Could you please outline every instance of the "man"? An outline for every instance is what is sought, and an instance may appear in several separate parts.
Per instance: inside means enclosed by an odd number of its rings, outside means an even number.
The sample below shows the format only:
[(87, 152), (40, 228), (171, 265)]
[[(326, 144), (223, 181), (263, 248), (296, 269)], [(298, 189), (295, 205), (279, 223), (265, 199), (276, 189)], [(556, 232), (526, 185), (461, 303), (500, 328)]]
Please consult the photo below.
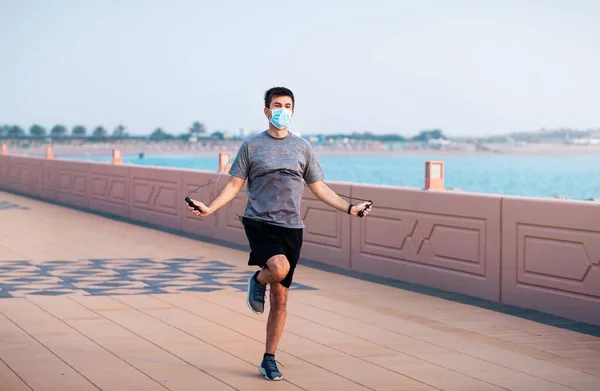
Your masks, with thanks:
[(248, 202), (242, 219), (251, 250), (248, 264), (259, 266), (259, 270), (249, 278), (247, 304), (256, 313), (263, 313), (266, 285), (270, 283), (270, 309), (267, 324), (266, 349), (259, 370), (268, 380), (280, 380), (284, 377), (277, 367), (274, 355), (285, 325), (287, 296), (301, 251), (304, 224), (300, 216), (300, 203), (305, 182), (317, 198), (337, 210), (356, 216), (364, 209), (364, 216), (370, 212), (370, 204), (366, 202), (354, 206), (341, 198), (323, 182), (324, 174), (309, 142), (291, 133), (287, 128), (294, 114), (295, 100), (293, 93), (288, 88), (277, 87), (267, 90), (264, 97), (265, 104), (264, 113), (269, 121), (269, 129), (243, 142), (229, 172), (231, 178), (214, 200), (208, 205), (192, 200), (200, 211), (189, 208), (197, 216), (208, 216), (234, 199), (247, 180)]

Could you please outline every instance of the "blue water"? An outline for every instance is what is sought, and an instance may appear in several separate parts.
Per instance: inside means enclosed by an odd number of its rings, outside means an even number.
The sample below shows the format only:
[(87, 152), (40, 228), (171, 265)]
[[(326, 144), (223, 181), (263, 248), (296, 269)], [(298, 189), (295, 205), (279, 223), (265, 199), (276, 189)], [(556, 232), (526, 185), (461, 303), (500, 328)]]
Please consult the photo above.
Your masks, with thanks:
[[(442, 160), (445, 164), (445, 187), (473, 192), (527, 196), (552, 197), (563, 195), (570, 199), (600, 198), (600, 155), (522, 156), (481, 155), (475, 156), (441, 156), (432, 154), (428, 156), (374, 155), (336, 155), (318, 156), (327, 180), (420, 188), (424, 187), (424, 161), (429, 160)], [(195, 169), (217, 171), (217, 153), (213, 155), (196, 156), (192, 155), (155, 155), (147, 154), (143, 160), (135, 156), (124, 156), (124, 162), (139, 165)], [(93, 161), (109, 161), (111, 157), (89, 157)], [(88, 157), (69, 157), (69, 159), (79, 159), (88, 160)]]

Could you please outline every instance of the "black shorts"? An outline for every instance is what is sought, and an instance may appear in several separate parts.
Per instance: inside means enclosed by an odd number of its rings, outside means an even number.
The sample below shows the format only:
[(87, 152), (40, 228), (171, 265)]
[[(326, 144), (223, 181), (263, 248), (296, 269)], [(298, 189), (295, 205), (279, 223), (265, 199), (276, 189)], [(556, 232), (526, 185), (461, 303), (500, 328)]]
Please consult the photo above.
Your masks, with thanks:
[(276, 255), (285, 255), (290, 265), (289, 271), (287, 275), (280, 283), (285, 287), (289, 289), (292, 283), (293, 275), (299, 259), (303, 240), (303, 229), (299, 228), (289, 228), (278, 226), (247, 218), (243, 218), (243, 223), (251, 250), (249, 257), (248, 265), (255, 265), (262, 268), (266, 266), (267, 261), (272, 257)]

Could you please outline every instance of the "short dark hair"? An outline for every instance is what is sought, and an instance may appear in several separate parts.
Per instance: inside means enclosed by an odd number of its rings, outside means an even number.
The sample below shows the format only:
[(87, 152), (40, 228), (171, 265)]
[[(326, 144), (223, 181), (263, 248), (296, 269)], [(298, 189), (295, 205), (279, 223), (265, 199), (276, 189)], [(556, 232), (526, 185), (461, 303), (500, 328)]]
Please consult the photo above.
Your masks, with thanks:
[(287, 88), (283, 87), (274, 87), (266, 91), (264, 98), (265, 102), (265, 107), (269, 109), (272, 99), (274, 98), (282, 96), (289, 96), (292, 100), (292, 107), (295, 107), (295, 99), (293, 94), (292, 91)]

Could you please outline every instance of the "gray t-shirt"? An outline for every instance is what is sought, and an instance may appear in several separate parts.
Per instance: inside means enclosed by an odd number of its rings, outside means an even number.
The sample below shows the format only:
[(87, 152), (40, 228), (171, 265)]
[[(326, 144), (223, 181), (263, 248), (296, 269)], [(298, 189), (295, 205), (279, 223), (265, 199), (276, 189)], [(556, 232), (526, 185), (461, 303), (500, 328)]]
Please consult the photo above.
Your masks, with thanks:
[(284, 138), (275, 138), (266, 131), (251, 137), (243, 142), (230, 168), (229, 174), (247, 180), (248, 202), (245, 209), (244, 217), (290, 228), (306, 228), (300, 216), (300, 204), (304, 188), (304, 183), (309, 184), (322, 180), (324, 175), (320, 165), (316, 158), (311, 145), (308, 141), (290, 133)]

